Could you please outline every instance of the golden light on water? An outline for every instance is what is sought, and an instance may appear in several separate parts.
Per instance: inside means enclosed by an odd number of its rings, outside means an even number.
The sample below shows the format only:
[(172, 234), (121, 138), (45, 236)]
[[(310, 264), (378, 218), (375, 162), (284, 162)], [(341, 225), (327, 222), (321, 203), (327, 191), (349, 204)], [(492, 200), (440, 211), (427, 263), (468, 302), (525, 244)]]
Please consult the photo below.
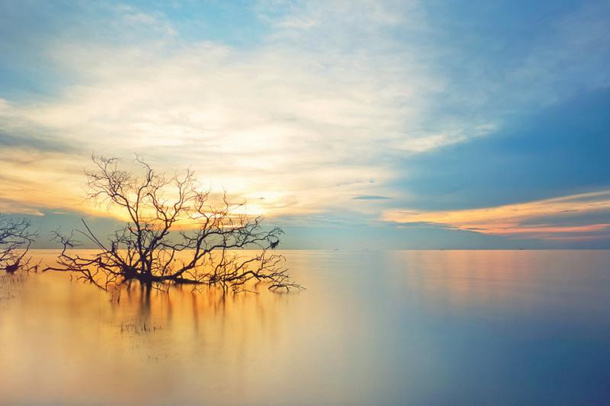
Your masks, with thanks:
[(313, 0), (194, 1), (84, 0), (38, 1), (0, 0), (0, 406), (9, 405), (287, 405), (608, 405), (610, 397), (610, 136), (610, 0), (533, 1)]
[[(0, 281), (0, 362), (11, 368), (0, 368), (0, 403), (121, 404), (213, 403), (218, 404), (320, 403), (393, 404), (455, 395), (465, 387), (480, 394), (482, 382), (519, 387), (501, 372), (488, 368), (487, 357), (501, 357), (503, 368), (533, 378), (537, 375), (524, 365), (556, 373), (557, 357), (548, 365), (531, 358), (531, 351), (547, 351), (547, 337), (566, 339), (570, 344), (603, 347), (608, 326), (607, 251), (524, 251), (286, 251), (293, 275), (309, 289), (298, 294), (272, 294), (263, 290), (258, 294), (223, 295), (218, 289), (195, 293), (188, 287), (148, 291), (134, 284), (131, 289), (112, 295), (57, 274), (3, 275)], [(561, 356), (580, 365), (600, 364), (591, 358), (583, 359), (581, 350), (563, 346)], [(35, 251), (45, 261), (53, 261), (56, 251)], [(589, 389), (591, 379), (575, 383)], [(448, 382), (457, 381), (456, 386), (447, 389)], [(464, 360), (476, 360), (464, 368)], [(559, 372), (572, 375), (571, 368)]]

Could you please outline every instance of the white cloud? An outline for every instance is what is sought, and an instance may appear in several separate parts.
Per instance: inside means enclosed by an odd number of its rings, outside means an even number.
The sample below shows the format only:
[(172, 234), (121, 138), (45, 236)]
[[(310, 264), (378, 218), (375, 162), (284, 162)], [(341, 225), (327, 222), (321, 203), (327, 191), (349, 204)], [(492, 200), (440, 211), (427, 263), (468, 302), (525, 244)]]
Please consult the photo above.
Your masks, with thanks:
[[(215, 185), (249, 197), (266, 197), (257, 203), (271, 214), (290, 214), (354, 207), (353, 195), (397, 195), (406, 192), (389, 189), (388, 182), (405, 174), (398, 172), (395, 159), (483, 136), (497, 128), (497, 118), (481, 112), (463, 116), (438, 114), (439, 99), (456, 89), (436, 66), (440, 54), (425, 40), (431, 29), (428, 15), (417, 1), (262, 1), (256, 9), (271, 30), (257, 46), (245, 48), (218, 42), (187, 42), (163, 15), (146, 13), (133, 7), (117, 7), (114, 21), (92, 21), (90, 26), (111, 26), (113, 35), (108, 39), (77, 34), (88, 26), (84, 22), (72, 33), (48, 40), (46, 59), (72, 79), (56, 97), (26, 102), (10, 102), (0, 99), (0, 115), (5, 129), (19, 127), (19, 134), (39, 133), (75, 147), (81, 154), (47, 155), (48, 162), (58, 159), (73, 171), (91, 151), (129, 157), (135, 152), (166, 168), (190, 166)], [(482, 100), (507, 89), (500, 84), (483, 92)], [(32, 175), (29, 170), (13, 163), (4, 170)], [(81, 193), (71, 182), (65, 196)], [(453, 101), (473, 95), (450, 94)], [(43, 180), (50, 189), (57, 177)]]
[[(65, 87), (58, 98), (25, 104), (13, 104), (10, 108), (12, 119), (55, 135), (64, 142), (78, 146), (80, 151), (125, 156), (137, 153), (166, 167), (192, 167), (202, 176), (233, 192), (249, 196), (266, 196), (258, 204), (276, 214), (312, 212), (350, 205), (351, 196), (362, 194), (386, 194), (383, 184), (394, 176), (393, 167), (383, 159), (403, 144), (425, 109), (426, 92), (437, 87), (438, 79), (430, 77), (418, 63), (408, 62), (417, 55), (407, 46), (398, 53), (379, 52), (383, 47), (392, 46), (393, 40), (379, 35), (353, 53), (331, 42), (308, 49), (308, 45), (326, 37), (342, 37), (341, 26), (352, 26), (353, 18), (379, 26), (399, 24), (399, 14), (374, 2), (339, 2), (333, 6), (333, 21), (328, 21), (330, 9), (323, 3), (311, 4), (303, 21), (313, 21), (316, 28), (287, 38), (282, 32), (296, 24), (280, 23), (268, 41), (253, 49), (241, 49), (210, 42), (185, 43), (174, 37), (175, 31), (157, 16), (148, 16), (130, 7), (124, 10), (124, 29), (158, 24), (162, 29), (153, 28), (153, 40), (133, 45), (73, 40), (50, 43), (49, 57), (77, 79), (77, 84)], [(83, 156), (72, 156), (73, 166)], [(283, 22), (296, 17), (285, 14)], [(9, 109), (4, 101), (2, 111)]]

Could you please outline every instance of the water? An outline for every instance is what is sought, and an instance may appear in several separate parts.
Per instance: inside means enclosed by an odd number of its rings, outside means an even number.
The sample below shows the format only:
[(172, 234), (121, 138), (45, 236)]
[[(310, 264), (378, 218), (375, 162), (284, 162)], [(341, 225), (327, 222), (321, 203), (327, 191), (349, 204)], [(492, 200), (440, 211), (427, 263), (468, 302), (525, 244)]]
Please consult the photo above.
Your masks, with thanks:
[(218, 294), (194, 294), (188, 289), (143, 294), (138, 289), (114, 299), (90, 286), (71, 282), (63, 275), (34, 275), (22, 280), (2, 275), (0, 291), (0, 404), (264, 404), (447, 405), (610, 404), (610, 251), (409, 251), (391, 252), (285, 251), (294, 278), (309, 289), (301, 293), (225, 296)]

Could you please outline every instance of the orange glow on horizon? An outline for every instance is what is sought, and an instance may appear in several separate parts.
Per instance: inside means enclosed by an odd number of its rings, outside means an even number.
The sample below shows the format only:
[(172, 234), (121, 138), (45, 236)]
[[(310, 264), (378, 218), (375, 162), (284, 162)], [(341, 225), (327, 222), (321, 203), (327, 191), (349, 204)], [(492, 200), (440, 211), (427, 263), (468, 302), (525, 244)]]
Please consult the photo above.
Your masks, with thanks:
[[(567, 215), (600, 213), (610, 211), (610, 191), (603, 191), (562, 197), (537, 201), (477, 209), (431, 212), (421, 212), (405, 210), (396, 210), (384, 212), (382, 220), (400, 223), (428, 223), (442, 225), (466, 231), (471, 231), (494, 235), (517, 235), (534, 236), (552, 239), (553, 235), (568, 233), (580, 234), (605, 231), (610, 229), (610, 223), (595, 223), (572, 225), (554, 225), (550, 223), (549, 218), (560, 218)], [(562, 239), (582, 239), (581, 236), (563, 236)], [(537, 218), (543, 219), (538, 224), (531, 222)], [(594, 239), (595, 235), (588, 238)]]

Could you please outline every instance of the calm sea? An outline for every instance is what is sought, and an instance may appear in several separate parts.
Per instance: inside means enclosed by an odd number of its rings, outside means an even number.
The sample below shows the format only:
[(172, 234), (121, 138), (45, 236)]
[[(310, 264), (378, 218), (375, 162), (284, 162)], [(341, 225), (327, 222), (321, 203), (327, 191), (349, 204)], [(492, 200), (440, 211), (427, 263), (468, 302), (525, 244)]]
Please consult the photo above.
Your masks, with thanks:
[[(64, 405), (131, 404), (376, 405), (610, 405), (610, 251), (286, 251), (293, 277), (308, 289), (295, 294), (246, 294), (223, 296), (217, 292), (193, 293), (188, 289), (146, 294), (137, 288), (114, 297), (91, 286), (72, 282), (63, 275), (0, 276), (0, 404), (59, 404)], [(38, 251), (48, 259), (51, 253)]]

